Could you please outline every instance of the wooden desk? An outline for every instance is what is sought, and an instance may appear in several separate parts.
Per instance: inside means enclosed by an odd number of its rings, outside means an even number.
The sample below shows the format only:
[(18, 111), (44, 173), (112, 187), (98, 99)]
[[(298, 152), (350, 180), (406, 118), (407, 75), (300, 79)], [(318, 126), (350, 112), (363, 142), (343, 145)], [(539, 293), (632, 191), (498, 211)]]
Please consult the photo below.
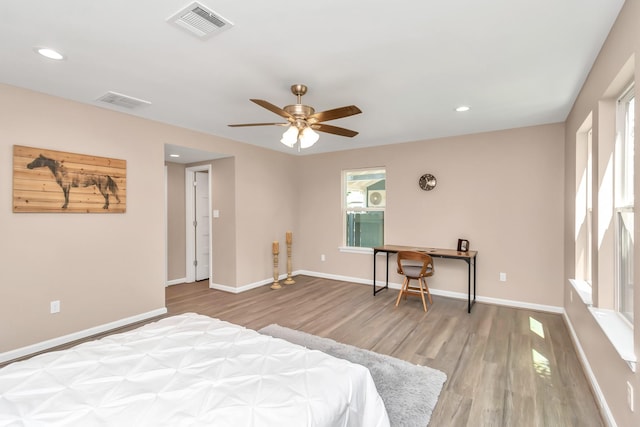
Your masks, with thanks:
[[(389, 275), (389, 254), (394, 254), (401, 251), (413, 251), (424, 252), (435, 258), (459, 259), (467, 263), (468, 267), (468, 313), (471, 313), (471, 308), (476, 300), (476, 265), (477, 251), (460, 252), (456, 250), (435, 248), (427, 248), (411, 246), (385, 245), (384, 246), (374, 247), (373, 252), (374, 259), (373, 266), (373, 291), (374, 297), (379, 290), (388, 289)], [(376, 289), (376, 259), (379, 252), (386, 252), (386, 279), (385, 286)], [(471, 267), (473, 264), (473, 301), (471, 298)]]

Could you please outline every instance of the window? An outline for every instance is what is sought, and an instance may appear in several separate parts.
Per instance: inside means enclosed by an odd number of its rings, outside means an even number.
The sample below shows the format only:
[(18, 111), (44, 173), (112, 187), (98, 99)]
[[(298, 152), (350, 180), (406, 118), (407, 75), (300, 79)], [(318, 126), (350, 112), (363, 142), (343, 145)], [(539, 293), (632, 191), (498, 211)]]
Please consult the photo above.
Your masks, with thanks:
[[(569, 279), (573, 287), (569, 294), (569, 302), (576, 302), (572, 295), (576, 292), (621, 358), (635, 372), (638, 359), (635, 352), (637, 345), (634, 339), (634, 220), (635, 192), (634, 188), (635, 122), (634, 58), (630, 58), (598, 102), (598, 113), (594, 116), (589, 114), (576, 133), (575, 187), (576, 191), (575, 255), (576, 267), (576, 279)], [(598, 120), (591, 135), (592, 119)], [(587, 283), (592, 270), (591, 286)], [(585, 238), (593, 244), (585, 246)]]
[(382, 168), (369, 169), (343, 171), (343, 206), (344, 230), (344, 245), (350, 247), (372, 247), (384, 245), (384, 218), (386, 202), (386, 170)]
[(584, 275), (584, 280), (590, 285), (592, 281), (592, 262), (593, 258), (592, 251), (592, 222), (593, 212), (592, 191), (593, 169), (592, 128), (587, 133), (587, 162), (585, 175), (586, 179), (586, 238), (585, 247), (586, 251)]
[(576, 177), (575, 232), (575, 280), (580, 281), (579, 288), (590, 294), (591, 292), (593, 254), (592, 256), (593, 216), (592, 189), (593, 171), (593, 151), (591, 119), (590, 115), (576, 135)]
[(634, 182), (634, 123), (635, 105), (634, 86), (630, 87), (618, 101), (617, 112), (615, 156), (615, 185), (614, 189), (615, 211), (616, 247), (615, 259), (616, 271), (616, 308), (621, 315), (633, 324), (633, 303), (634, 285), (633, 280), (634, 264)]

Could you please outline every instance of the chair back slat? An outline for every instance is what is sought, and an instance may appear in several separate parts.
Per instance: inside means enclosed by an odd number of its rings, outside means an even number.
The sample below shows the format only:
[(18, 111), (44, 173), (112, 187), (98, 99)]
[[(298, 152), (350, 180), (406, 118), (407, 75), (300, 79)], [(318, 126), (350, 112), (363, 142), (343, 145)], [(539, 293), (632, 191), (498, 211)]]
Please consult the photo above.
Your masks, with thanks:
[[(426, 277), (434, 275), (434, 266), (432, 257), (427, 253), (415, 251), (401, 251), (397, 253), (397, 259), (398, 273), (405, 276), (403, 284), (396, 300), (396, 308), (404, 294), (406, 300), (407, 295), (420, 296), (424, 311), (427, 312), (427, 303), (425, 299), (426, 295), (430, 304), (434, 304), (427, 284)], [(410, 280), (417, 280), (419, 286), (411, 286)]]
[(411, 251), (401, 251), (397, 253), (398, 274), (407, 275), (405, 269), (406, 266), (417, 266), (421, 267), (419, 275), (415, 276), (412, 274), (413, 277), (423, 277), (432, 275), (434, 273), (433, 258), (428, 254), (423, 252)]

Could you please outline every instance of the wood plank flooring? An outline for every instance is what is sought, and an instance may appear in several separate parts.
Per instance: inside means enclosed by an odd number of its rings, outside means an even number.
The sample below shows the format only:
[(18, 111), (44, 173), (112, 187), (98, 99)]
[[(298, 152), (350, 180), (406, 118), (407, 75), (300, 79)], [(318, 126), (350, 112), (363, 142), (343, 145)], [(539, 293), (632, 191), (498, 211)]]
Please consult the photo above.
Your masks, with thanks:
[(542, 426), (546, 427), (575, 426), (583, 427), (604, 425), (561, 315), (476, 303), (469, 315), (466, 311), (466, 301), (434, 296), (434, 304), (424, 314), (419, 297), (401, 301), (399, 308), (394, 306), (397, 291), (386, 290), (373, 297), (371, 286), (297, 275), (296, 283), (276, 291), (266, 286), (237, 295), (209, 289), (206, 283), (175, 285), (166, 289), (166, 300), (169, 314), (196, 312), (229, 321), (256, 330), (273, 323), (396, 357), (417, 364), (425, 365), (444, 371), (448, 377), (431, 419), (430, 426)]
[[(561, 315), (476, 303), (469, 315), (466, 311), (466, 301), (433, 296), (434, 303), (425, 314), (420, 299), (410, 297), (395, 308), (396, 290), (385, 290), (373, 297), (371, 286), (304, 276), (295, 276), (296, 283), (276, 291), (266, 286), (238, 294), (209, 289), (206, 281), (172, 286), (166, 289), (167, 315), (194, 312), (211, 316), (257, 330), (272, 323), (324, 337), (441, 370), (448, 376), (430, 422), (431, 427), (485, 426), (508, 427), (587, 427), (604, 425)], [(134, 328), (140, 323), (95, 336), (90, 339)], [(66, 348), (90, 338), (55, 348)]]

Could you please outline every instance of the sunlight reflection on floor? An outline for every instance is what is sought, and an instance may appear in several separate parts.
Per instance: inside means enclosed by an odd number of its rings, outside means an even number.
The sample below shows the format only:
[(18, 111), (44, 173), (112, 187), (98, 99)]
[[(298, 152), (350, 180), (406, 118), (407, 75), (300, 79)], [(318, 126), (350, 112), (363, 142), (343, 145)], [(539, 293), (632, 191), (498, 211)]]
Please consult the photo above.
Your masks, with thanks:
[[(549, 359), (535, 349), (532, 349), (532, 364), (538, 376), (544, 379), (551, 379), (551, 369)], [(529, 329), (538, 336), (543, 339), (545, 339), (544, 328), (542, 323), (536, 319), (530, 316), (529, 319)]]

